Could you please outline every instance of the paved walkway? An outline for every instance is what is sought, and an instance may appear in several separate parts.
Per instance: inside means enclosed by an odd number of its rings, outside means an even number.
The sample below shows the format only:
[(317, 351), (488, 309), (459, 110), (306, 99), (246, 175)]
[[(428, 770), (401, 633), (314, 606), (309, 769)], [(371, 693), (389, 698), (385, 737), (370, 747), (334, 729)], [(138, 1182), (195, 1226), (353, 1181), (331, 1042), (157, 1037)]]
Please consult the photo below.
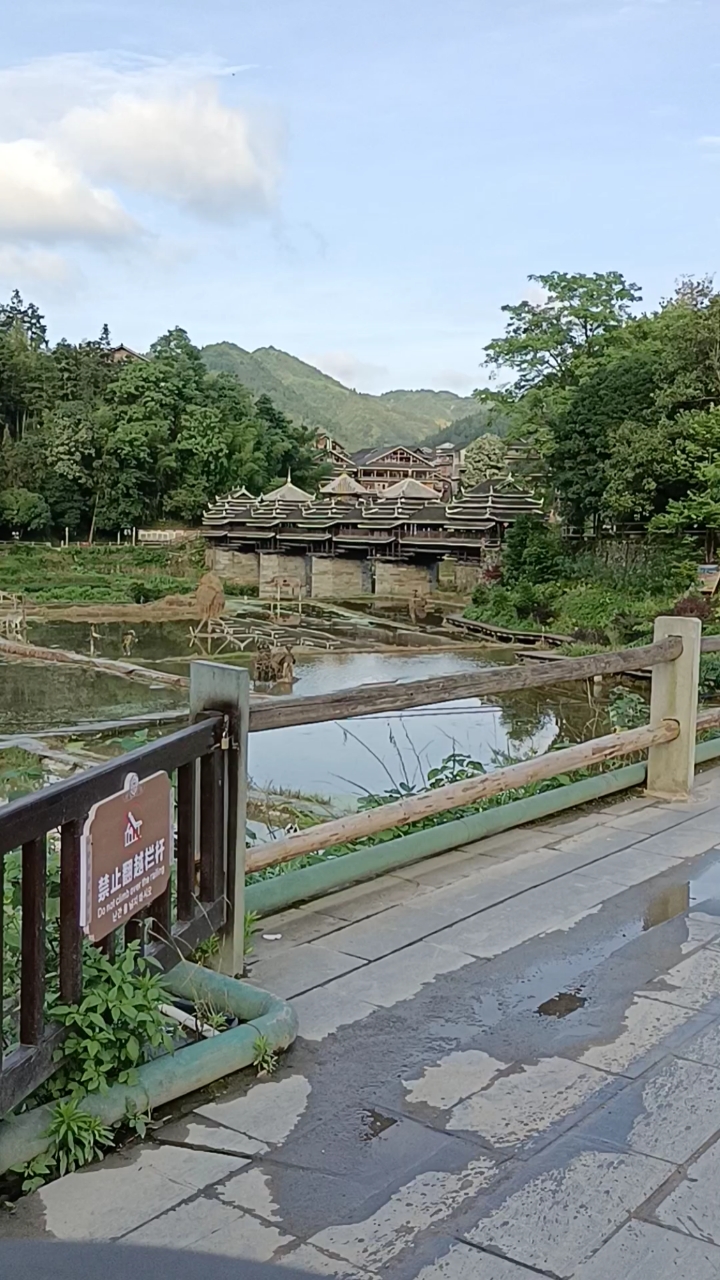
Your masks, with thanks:
[(266, 921), (257, 945), (252, 980), (296, 1001), (301, 1035), (273, 1079), (256, 1083), (243, 1074), (230, 1088), (156, 1129), (155, 1139), (110, 1156), (105, 1163), (62, 1179), (26, 1199), (0, 1223), (4, 1237), (40, 1235), (161, 1245), (268, 1260), (350, 1280), (381, 1276), (396, 1280), (529, 1280), (533, 1274), (591, 1280), (720, 1276), (720, 770), (701, 774), (690, 805), (661, 805), (637, 797), (596, 812), (498, 836)]

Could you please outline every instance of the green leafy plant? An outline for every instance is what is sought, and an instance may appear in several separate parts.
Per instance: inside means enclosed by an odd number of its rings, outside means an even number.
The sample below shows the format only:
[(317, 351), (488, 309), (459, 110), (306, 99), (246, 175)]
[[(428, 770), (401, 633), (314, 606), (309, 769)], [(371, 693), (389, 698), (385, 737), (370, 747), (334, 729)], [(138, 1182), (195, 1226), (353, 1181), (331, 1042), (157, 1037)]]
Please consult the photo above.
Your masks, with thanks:
[(720, 695), (720, 654), (712, 654), (701, 655), (700, 666), (699, 689), (699, 697), (701, 701), (707, 701)]
[(149, 1107), (146, 1111), (128, 1110), (123, 1118), (123, 1124), (141, 1138), (145, 1137), (151, 1116)]
[(59, 1097), (69, 1093), (104, 1091), (113, 1083), (133, 1084), (137, 1067), (148, 1058), (153, 1050), (171, 1052), (172, 1043), (160, 1005), (164, 999), (159, 973), (139, 953), (139, 943), (131, 943), (117, 960), (112, 961), (97, 949), (88, 946), (84, 959), (84, 994), (80, 1005), (51, 1004), (49, 1016), (67, 1027), (68, 1033), (62, 1049), (57, 1051), (56, 1060), (62, 1064), (45, 1086), (51, 1096)]
[(14, 1166), (13, 1171), (23, 1174), (22, 1188), (25, 1193), (34, 1190), (52, 1177), (71, 1172), (103, 1156), (107, 1148), (113, 1145), (113, 1133), (99, 1118), (82, 1109), (77, 1099), (70, 1098), (57, 1102), (54, 1108), (51, 1121), (47, 1131), (50, 1142), (48, 1150), (24, 1165)]
[(201, 941), (194, 950), (191, 958), (194, 963), (210, 967), (207, 963), (219, 954), (220, 945), (220, 941), (217, 934), (213, 934)]
[(256, 1068), (258, 1075), (268, 1075), (273, 1074), (277, 1066), (277, 1053), (272, 1050), (267, 1037), (263, 1034), (259, 1034), (254, 1041), (254, 1050), (253, 1065)]
[(257, 911), (246, 911), (244, 915), (244, 953), (246, 956), (251, 954), (254, 949), (252, 939), (258, 925), (259, 915)]
[(616, 686), (611, 693), (608, 705), (608, 713), (611, 724), (615, 732), (636, 728), (647, 724), (649, 719), (649, 708), (645, 699), (640, 694), (629, 691), (621, 686)]

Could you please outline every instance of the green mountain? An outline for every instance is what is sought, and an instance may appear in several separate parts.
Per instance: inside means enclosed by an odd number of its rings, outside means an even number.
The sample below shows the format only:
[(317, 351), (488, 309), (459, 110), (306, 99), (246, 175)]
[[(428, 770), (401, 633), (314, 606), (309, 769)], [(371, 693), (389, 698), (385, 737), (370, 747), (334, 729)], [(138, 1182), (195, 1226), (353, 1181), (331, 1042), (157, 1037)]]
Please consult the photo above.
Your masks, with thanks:
[(201, 353), (209, 370), (234, 373), (255, 395), (268, 394), (282, 411), (297, 420), (326, 431), (351, 451), (383, 444), (419, 444), (429, 437), (438, 435), (454, 421), (478, 410), (477, 401), (446, 391), (393, 391), (375, 395), (355, 391), (294, 356), (271, 347), (260, 348), (250, 353), (233, 343), (225, 342), (206, 346)]

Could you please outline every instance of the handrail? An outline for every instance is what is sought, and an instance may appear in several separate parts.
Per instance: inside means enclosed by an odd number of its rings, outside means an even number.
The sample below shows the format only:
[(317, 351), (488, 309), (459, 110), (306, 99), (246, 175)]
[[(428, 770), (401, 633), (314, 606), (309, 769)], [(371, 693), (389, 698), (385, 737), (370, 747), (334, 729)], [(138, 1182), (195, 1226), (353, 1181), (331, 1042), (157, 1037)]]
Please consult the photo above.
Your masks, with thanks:
[(679, 721), (666, 719), (659, 724), (612, 734), (556, 751), (550, 751), (526, 761), (384, 805), (313, 826), (295, 835), (266, 844), (249, 852), (246, 859), (246, 869), (248, 873), (286, 862), (310, 852), (355, 840), (382, 831), (413, 822), (558, 775), (673, 741), (680, 735)]
[(675, 660), (682, 654), (683, 644), (680, 636), (669, 636), (662, 640), (648, 645), (578, 658), (564, 659), (548, 664), (550, 669), (519, 666), (476, 671), (418, 681), (371, 684), (305, 697), (266, 698), (260, 701), (251, 700), (249, 730), (253, 732), (355, 717), (473, 697), (480, 697), (551, 685), (564, 681), (583, 680), (604, 675), (616, 675)]
[(127, 753), (3, 805), (0, 809), (0, 861), (8, 853), (22, 845), (69, 821), (84, 819), (93, 803), (121, 789), (127, 773), (136, 772), (141, 779), (158, 770), (170, 771), (192, 762), (219, 745), (224, 718), (218, 714), (205, 717), (200, 721)]

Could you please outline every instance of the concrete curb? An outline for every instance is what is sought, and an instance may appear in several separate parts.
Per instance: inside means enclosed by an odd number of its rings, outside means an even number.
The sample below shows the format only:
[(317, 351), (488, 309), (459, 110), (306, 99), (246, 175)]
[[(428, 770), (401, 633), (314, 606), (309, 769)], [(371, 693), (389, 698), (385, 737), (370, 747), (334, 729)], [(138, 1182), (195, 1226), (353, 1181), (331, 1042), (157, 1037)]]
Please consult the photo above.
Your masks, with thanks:
[[(265, 1036), (271, 1050), (284, 1050), (295, 1040), (298, 1027), (297, 1014), (290, 1004), (258, 988), (183, 960), (163, 978), (164, 986), (171, 994), (210, 1001), (219, 1011), (244, 1019), (241, 1026), (144, 1064), (138, 1068), (136, 1084), (114, 1085), (105, 1094), (95, 1093), (80, 1098), (83, 1109), (109, 1125), (118, 1123), (129, 1113), (144, 1112), (208, 1085), (251, 1064), (255, 1055), (255, 1042), (259, 1035)], [(49, 1145), (47, 1135), (54, 1104), (48, 1104), (2, 1121), (0, 1125), (0, 1174), (15, 1165), (23, 1164), (46, 1151)]]

